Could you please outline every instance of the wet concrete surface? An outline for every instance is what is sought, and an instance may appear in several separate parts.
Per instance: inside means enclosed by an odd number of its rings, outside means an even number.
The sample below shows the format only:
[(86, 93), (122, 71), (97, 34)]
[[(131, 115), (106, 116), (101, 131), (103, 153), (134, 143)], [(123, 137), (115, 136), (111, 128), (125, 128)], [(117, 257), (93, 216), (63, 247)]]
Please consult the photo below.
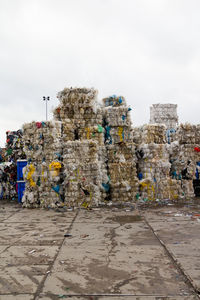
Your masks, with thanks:
[(144, 300), (162, 300), (166, 299), (189, 300), (199, 299), (200, 285), (200, 212), (199, 203), (187, 203), (179, 205), (168, 205), (160, 207), (130, 210), (126, 208), (101, 209), (65, 211), (22, 209), (20, 205), (15, 203), (0, 202), (0, 300), (13, 300), (60, 299), (119, 300), (123, 299)]

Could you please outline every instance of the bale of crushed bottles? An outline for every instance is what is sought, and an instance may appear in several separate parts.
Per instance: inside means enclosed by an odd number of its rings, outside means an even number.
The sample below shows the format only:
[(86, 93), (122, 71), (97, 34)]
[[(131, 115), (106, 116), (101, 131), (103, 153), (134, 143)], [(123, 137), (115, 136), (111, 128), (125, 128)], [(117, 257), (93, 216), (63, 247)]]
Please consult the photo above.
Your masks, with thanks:
[(21, 129), (20, 130), (14, 131), (7, 131), (6, 134), (6, 161), (11, 161), (15, 163), (19, 159), (24, 159), (26, 158), (25, 154), (23, 150), (23, 133)]
[(12, 199), (17, 199), (18, 196), (17, 191), (17, 160), (20, 159), (24, 159), (27, 157), (26, 156), (23, 149), (23, 133), (21, 129), (20, 130), (14, 131), (7, 131), (6, 134), (6, 146), (4, 154), (4, 161), (8, 162), (12, 162), (12, 167), (8, 167), (9, 173), (9, 179), (6, 185), (5, 187), (4, 185), (4, 190), (9, 191), (5, 193)]
[(22, 202), (25, 207), (55, 207), (62, 205), (63, 199), (62, 172), (62, 161), (61, 130), (62, 124), (58, 121), (50, 121), (48, 122), (35, 122), (24, 124), (23, 129), (24, 150), (26, 154), (28, 162), (27, 166), (23, 169), (24, 173), (24, 178), (26, 182), (26, 186)]
[(120, 96), (112, 96), (107, 98), (103, 99), (104, 106), (103, 110), (103, 114), (105, 130), (105, 142), (108, 155), (108, 159), (107, 166), (109, 179), (110, 193), (110, 198), (113, 204), (123, 204), (127, 202), (134, 202), (136, 195), (138, 191), (138, 181), (136, 167), (136, 163), (135, 146), (133, 143), (132, 131), (130, 114), (131, 108), (127, 107), (126, 102), (124, 97)]
[(54, 110), (54, 115), (58, 120), (65, 121), (66, 119), (70, 120), (75, 127), (75, 129), (82, 128), (87, 128), (93, 126), (102, 125), (102, 116), (101, 107), (97, 99), (98, 91), (92, 88), (91, 89), (85, 88), (66, 88), (58, 93), (58, 98), (60, 102), (59, 106)]
[(17, 175), (16, 164), (13, 162), (3, 162), (1, 163), (0, 164), (0, 199), (6, 199), (15, 200), (17, 197)]
[(140, 137), (140, 143), (148, 144), (152, 143), (159, 144), (165, 144), (166, 142), (166, 126), (163, 124), (146, 124), (148, 125), (144, 125), (139, 128), (141, 132)]
[(170, 154), (170, 160), (172, 165), (172, 169), (171, 174), (173, 178), (180, 179), (189, 179), (187, 180), (197, 179), (196, 170), (200, 163), (200, 150), (199, 145), (195, 144), (182, 144), (180, 145), (178, 141), (171, 143)]
[(123, 96), (119, 96), (113, 95), (102, 99), (104, 106), (105, 107), (112, 107), (127, 106), (127, 104), (125, 98)]
[(157, 123), (161, 124), (165, 124), (167, 129), (169, 129), (176, 128), (178, 124), (177, 105), (175, 104), (162, 104), (158, 103), (160, 104), (153, 104), (150, 108), (150, 124), (154, 124)]
[(194, 125), (187, 123), (183, 124), (180, 124), (177, 131), (177, 139), (181, 145), (188, 144), (200, 144), (200, 125)]
[(69, 141), (64, 144), (63, 151), (64, 180), (65, 205), (71, 207), (87, 207), (98, 206), (102, 204), (104, 199), (103, 195), (104, 191), (103, 184), (106, 184), (108, 180), (106, 171), (103, 164), (103, 160), (99, 158), (101, 158), (102, 153), (99, 153), (99, 146), (96, 141), (88, 140), (79, 141)]

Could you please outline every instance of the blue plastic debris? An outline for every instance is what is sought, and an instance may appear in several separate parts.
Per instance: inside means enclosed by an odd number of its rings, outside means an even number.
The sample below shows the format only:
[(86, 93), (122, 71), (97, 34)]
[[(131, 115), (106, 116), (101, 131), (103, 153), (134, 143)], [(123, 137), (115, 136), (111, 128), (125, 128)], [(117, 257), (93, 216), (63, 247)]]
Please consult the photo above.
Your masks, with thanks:
[(169, 145), (171, 142), (171, 138), (170, 140), (171, 133), (175, 133), (177, 131), (175, 129), (171, 128), (172, 129), (168, 129), (166, 133), (167, 141)]
[(105, 141), (108, 141), (109, 144), (112, 144), (112, 138), (110, 134), (111, 127), (110, 126), (106, 126), (105, 129), (106, 130), (105, 133)]
[(58, 184), (57, 186), (53, 186), (52, 189), (57, 193), (59, 193), (60, 189), (60, 186)]
[(107, 193), (108, 191), (109, 193), (110, 187), (111, 186), (107, 183), (108, 184), (102, 183), (102, 185)]
[(139, 180), (142, 180), (143, 176), (142, 172), (141, 174), (140, 172), (138, 175)]

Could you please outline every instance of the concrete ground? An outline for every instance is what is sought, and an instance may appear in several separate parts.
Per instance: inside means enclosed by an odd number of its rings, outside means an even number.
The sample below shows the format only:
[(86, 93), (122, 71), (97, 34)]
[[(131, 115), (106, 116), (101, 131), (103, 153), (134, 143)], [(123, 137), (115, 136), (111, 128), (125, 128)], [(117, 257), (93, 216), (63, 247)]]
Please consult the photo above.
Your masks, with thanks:
[(103, 209), (64, 211), (22, 209), (18, 203), (7, 203), (0, 201), (0, 300), (45, 300), (49, 299), (130, 300), (159, 300), (163, 299), (180, 300), (192, 300), (199, 299), (200, 285), (200, 206), (187, 204), (183, 206), (170, 205), (163, 207), (139, 210), (119, 209)]

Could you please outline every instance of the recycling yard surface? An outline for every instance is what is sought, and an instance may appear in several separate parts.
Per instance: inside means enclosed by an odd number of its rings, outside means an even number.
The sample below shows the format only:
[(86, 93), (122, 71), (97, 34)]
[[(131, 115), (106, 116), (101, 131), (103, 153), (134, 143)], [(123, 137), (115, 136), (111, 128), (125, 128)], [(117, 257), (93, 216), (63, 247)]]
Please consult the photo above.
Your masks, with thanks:
[(14, 202), (1, 202), (0, 211), (0, 300), (66, 299), (113, 300), (131, 299), (136, 300), (158, 300), (162, 299), (193, 300), (199, 299), (200, 285), (200, 207), (197, 202), (193, 205), (186, 204), (182, 206), (170, 205), (163, 207), (136, 209), (118, 208), (85, 210), (79, 209), (73, 211), (61, 209), (56, 210), (24, 209)]

